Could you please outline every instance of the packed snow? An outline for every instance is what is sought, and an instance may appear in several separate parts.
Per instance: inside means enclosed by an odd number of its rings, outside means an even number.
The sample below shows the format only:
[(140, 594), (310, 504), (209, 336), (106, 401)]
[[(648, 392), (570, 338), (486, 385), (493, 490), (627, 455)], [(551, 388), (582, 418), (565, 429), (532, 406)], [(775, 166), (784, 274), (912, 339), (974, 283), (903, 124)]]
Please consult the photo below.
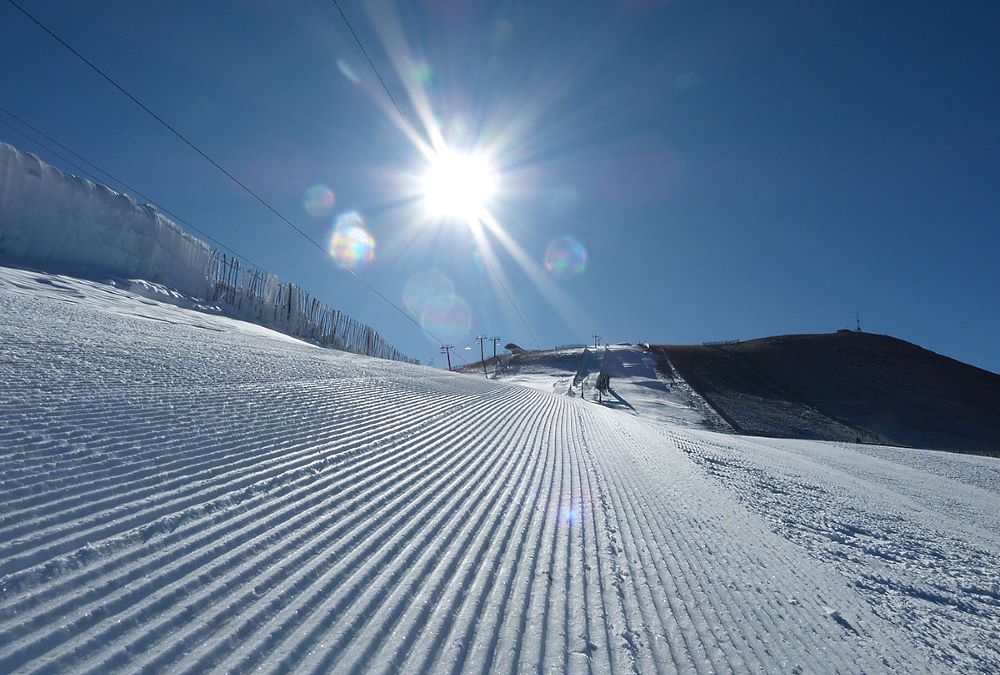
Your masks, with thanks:
[[(607, 345), (602, 347), (575, 347), (529, 352), (502, 357), (491, 377), (507, 383), (520, 385), (554, 394), (576, 397), (608, 407), (621, 409), (650, 420), (710, 430), (732, 430), (729, 426), (693, 388), (681, 377), (665, 355), (652, 353), (641, 347), (630, 345)], [(602, 373), (609, 375), (611, 386), (607, 392), (599, 392), (596, 386), (598, 377)], [(463, 370), (472, 373), (476, 366), (468, 366)]]
[(0, 141), (0, 262), (101, 279), (113, 279), (141, 294), (250, 321), (322, 345), (396, 360), (413, 361), (387, 342), (374, 329), (325, 304), (296, 285), (218, 251), (189, 234), (150, 205), (140, 205), (131, 197), (65, 172)]
[(222, 671), (591, 672), (1000, 672), (1000, 463), (988, 458), (877, 446), (743, 437), (700, 429), (685, 388), (627, 350), (618, 350), (622, 407), (492, 380), (318, 348), (257, 326), (165, 303), (108, 285), (33, 271), (0, 269), (0, 672)]
[(38, 266), (42, 269), (60, 269), (84, 272), (98, 272), (125, 278), (139, 278), (168, 285), (187, 295), (204, 297), (208, 288), (208, 271), (212, 249), (150, 206), (139, 204), (132, 198), (90, 181), (61, 171), (29, 153), (23, 153), (5, 143), (0, 143), (0, 259)]

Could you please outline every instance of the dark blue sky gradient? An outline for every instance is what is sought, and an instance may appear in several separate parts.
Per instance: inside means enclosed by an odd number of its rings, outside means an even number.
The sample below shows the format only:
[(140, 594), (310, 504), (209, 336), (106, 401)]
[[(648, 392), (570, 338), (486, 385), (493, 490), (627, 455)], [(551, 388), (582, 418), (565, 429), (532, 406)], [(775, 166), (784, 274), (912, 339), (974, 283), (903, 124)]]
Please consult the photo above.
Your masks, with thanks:
[[(583, 341), (596, 330), (611, 340), (683, 343), (852, 327), (857, 309), (867, 330), (890, 334), (996, 372), (1000, 370), (1000, 132), (1000, 5), (988, 2), (566, 2), (498, 3), (425, 0), (396, 7), (412, 55), (430, 66), (425, 91), (443, 128), (462, 117), (468, 140), (496, 142), (506, 193), (492, 209), (500, 224), (540, 266), (547, 242), (570, 233), (590, 251), (587, 269), (575, 278), (553, 280), (582, 310), (563, 322), (511, 257), (498, 249), (500, 263), (541, 347)], [(457, 224), (416, 227), (421, 219), (396, 176), (421, 170), (422, 157), (384, 112), (386, 99), (332, 3), (222, 2), (20, 2), (318, 240), (327, 240), (331, 222), (309, 218), (301, 204), (304, 189), (321, 182), (336, 190), (338, 210), (358, 209), (377, 242), (375, 261), (359, 273), (399, 304), (408, 278), (431, 267), (446, 273), (475, 312), (470, 336), (481, 332), (535, 347), (479, 259), (470, 234)], [(381, 330), (392, 343), (425, 362), (437, 351), (428, 338), (295, 234), (4, 2), (0, 7), (0, 103), (126, 180), (249, 258)], [(409, 119), (418, 119), (384, 45), (362, 3), (343, 0), (344, 7)], [(62, 162), (0, 126), (0, 138), (65, 168)], [(337, 70), (337, 58), (349, 63), (363, 81), (354, 85)]]

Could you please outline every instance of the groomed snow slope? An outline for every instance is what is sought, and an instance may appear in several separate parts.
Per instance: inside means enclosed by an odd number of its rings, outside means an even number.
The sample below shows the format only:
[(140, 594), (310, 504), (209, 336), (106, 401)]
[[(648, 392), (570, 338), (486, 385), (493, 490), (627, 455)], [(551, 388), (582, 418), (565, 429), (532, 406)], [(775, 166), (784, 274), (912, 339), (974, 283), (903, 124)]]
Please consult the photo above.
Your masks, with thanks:
[(1000, 465), (989, 459), (886, 448), (744, 438), (667, 426), (569, 398), (478, 378), (318, 349), (260, 328), (157, 303), (97, 284), (25, 271), (0, 270), (0, 672), (218, 671), (428, 671), (721, 672), (997, 671), (1000, 667), (1000, 583), (995, 563), (1000, 547)]
[[(665, 355), (650, 353), (644, 349), (628, 345), (614, 345), (600, 348), (579, 347), (527, 352), (505, 357), (494, 378), (509, 384), (515, 384), (555, 394), (577, 397), (609, 407), (624, 410), (652, 421), (659, 421), (674, 425), (712, 430), (732, 430), (729, 426), (673, 368)], [(602, 372), (609, 373), (611, 386), (607, 395), (601, 396), (595, 388), (598, 375)], [(660, 359), (664, 360), (670, 375), (665, 377), (658, 369)], [(468, 374), (479, 375), (476, 364), (461, 368)]]

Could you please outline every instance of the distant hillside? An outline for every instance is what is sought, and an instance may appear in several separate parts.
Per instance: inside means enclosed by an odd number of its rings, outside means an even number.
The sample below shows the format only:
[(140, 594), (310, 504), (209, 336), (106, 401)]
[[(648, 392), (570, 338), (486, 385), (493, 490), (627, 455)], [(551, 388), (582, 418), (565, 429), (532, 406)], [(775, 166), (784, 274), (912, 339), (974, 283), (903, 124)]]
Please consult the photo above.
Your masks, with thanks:
[[(502, 373), (548, 374), (553, 371), (572, 375), (579, 368), (583, 348), (540, 350), (525, 351), (516, 345), (507, 345), (508, 353), (501, 354), (496, 357), (487, 357), (485, 361), (486, 369), (491, 376), (495, 374), (498, 364)], [(453, 368), (456, 371), (471, 374), (483, 375), (483, 362), (478, 359), (471, 360), (467, 363)]]
[(844, 331), (832, 334), (778, 336), (733, 344), (694, 346), (655, 346), (650, 349), (667, 354), (677, 370), (739, 433), (764, 436), (874, 442), (936, 449), (1000, 453), (1000, 376), (888, 336)]

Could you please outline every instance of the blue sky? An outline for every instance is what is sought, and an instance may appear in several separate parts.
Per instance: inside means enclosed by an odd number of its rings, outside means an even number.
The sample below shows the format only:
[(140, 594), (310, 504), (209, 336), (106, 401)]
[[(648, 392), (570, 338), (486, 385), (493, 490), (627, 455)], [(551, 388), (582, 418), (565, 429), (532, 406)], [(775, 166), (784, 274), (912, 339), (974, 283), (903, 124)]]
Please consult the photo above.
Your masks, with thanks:
[[(826, 331), (852, 325), (859, 310), (865, 330), (893, 335), (990, 370), (1000, 371), (1000, 135), (999, 12), (996, 3), (884, 2), (658, 2), (654, 0), (522, 3), (428, 0), (398, 4), (341, 2), (406, 117), (426, 142), (433, 129), (454, 149), (487, 152), (500, 177), (497, 193), (486, 207), (494, 226), (478, 228), (429, 213), (419, 187), (429, 161), (409, 137), (331, 1), (267, 2), (80, 3), (20, 0), (24, 6), (227, 167), (318, 241), (328, 242), (336, 215), (356, 210), (375, 243), (374, 257), (355, 272), (461, 350), (480, 332), (532, 347), (584, 342), (595, 330), (611, 341), (678, 343)], [(0, 103), (261, 265), (376, 327), (394, 344), (422, 361), (444, 362), (432, 340), (258, 204), (4, 2), (0, 7)], [(546, 271), (545, 248), (569, 235), (587, 252), (585, 267)], [(336, 192), (335, 211), (314, 218), (303, 207), (304, 192), (320, 183)], [(0, 138), (63, 166), (61, 161), (1, 126)], [(436, 312), (431, 297), (443, 289), (461, 299), (460, 311)], [(509, 292), (528, 324), (526, 329), (506, 297)]]

